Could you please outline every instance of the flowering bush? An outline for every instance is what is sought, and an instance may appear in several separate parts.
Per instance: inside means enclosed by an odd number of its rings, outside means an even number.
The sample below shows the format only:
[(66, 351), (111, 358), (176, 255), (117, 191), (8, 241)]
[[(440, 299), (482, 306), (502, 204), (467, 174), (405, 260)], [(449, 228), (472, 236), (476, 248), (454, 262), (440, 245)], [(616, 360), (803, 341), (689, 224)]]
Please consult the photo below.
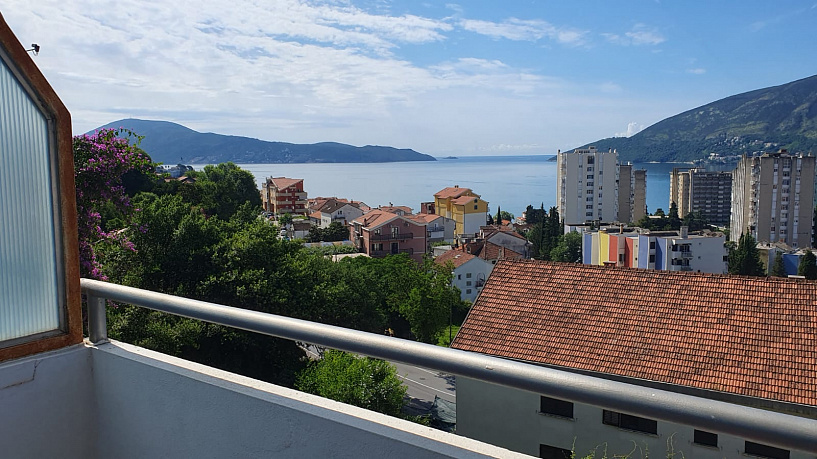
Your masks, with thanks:
[(123, 175), (132, 171), (149, 175), (153, 170), (152, 160), (137, 146), (141, 138), (129, 130), (102, 129), (93, 135), (74, 136), (73, 142), (79, 241), (80, 269), (83, 276), (105, 280), (95, 255), (94, 247), (101, 242), (115, 243), (133, 251), (133, 245), (128, 239), (123, 228), (103, 230), (101, 211), (103, 207), (113, 208), (123, 222), (128, 224), (134, 211), (123, 184)]

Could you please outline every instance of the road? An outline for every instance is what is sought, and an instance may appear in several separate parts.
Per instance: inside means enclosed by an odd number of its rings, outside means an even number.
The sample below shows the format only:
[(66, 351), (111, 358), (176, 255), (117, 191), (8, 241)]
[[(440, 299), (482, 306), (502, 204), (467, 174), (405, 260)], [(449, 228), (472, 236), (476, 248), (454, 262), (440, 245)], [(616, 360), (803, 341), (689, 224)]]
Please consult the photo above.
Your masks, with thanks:
[(438, 371), (395, 362), (391, 362), (397, 369), (398, 374), (408, 388), (407, 392), (410, 402), (408, 407), (409, 411), (415, 414), (426, 414), (434, 400), (435, 396), (456, 403), (456, 388), (455, 377)]

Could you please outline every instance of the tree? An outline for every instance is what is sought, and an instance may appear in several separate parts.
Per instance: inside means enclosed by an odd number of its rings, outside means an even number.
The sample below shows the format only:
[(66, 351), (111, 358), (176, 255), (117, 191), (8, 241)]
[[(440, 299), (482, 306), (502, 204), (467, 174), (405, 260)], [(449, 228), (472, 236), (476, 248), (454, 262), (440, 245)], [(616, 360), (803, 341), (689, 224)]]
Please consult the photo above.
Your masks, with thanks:
[(288, 212), (281, 214), (278, 218), (278, 223), (281, 227), (282, 229), (284, 228), (293, 221), (292, 214)]
[(502, 223), (502, 212), (500, 207), (498, 204), (497, 209), (497, 213), (495, 218), (494, 219), (495, 224), (497, 225), (501, 225)]
[(675, 202), (671, 202), (670, 208), (669, 212), (667, 216), (667, 223), (665, 229), (672, 230), (676, 230), (680, 229), (681, 223), (679, 216), (678, 207)]
[[(129, 182), (144, 183), (152, 178), (153, 165), (149, 156), (138, 148), (140, 137), (130, 131), (122, 130), (103, 129), (92, 135), (81, 135), (73, 138), (73, 145), (78, 226), (80, 269), (81, 275), (99, 279), (104, 279), (96, 254), (100, 244), (115, 244), (132, 249), (132, 245), (124, 233), (119, 230), (128, 224), (134, 213), (123, 177), (127, 177)], [(117, 226), (108, 228), (103, 219), (102, 213), (107, 213), (109, 219), (117, 219)]]
[(541, 221), (547, 216), (542, 203), (539, 209), (533, 209), (532, 205), (528, 205), (525, 212), (525, 220), (527, 224), (535, 224)]
[(798, 267), (798, 275), (803, 276), (807, 279), (811, 279), (812, 280), (817, 279), (817, 258), (811, 250), (806, 250), (804, 254), (801, 258)]
[(730, 251), (728, 258), (728, 273), (733, 274), (756, 276), (765, 276), (766, 272), (760, 259), (759, 253), (756, 246), (756, 242), (753, 236), (747, 232), (741, 235), (736, 248)]
[(563, 235), (559, 243), (551, 252), (551, 260), (556, 261), (577, 263), (581, 263), (581, 258), (582, 236), (579, 232), (572, 231)]
[(772, 276), (779, 277), (787, 277), (784, 265), (783, 259), (782, 252), (778, 251), (775, 256), (773, 267), (771, 273)]
[[(208, 215), (216, 215), (223, 220), (228, 220), (243, 203), (249, 203), (256, 211), (261, 209), (261, 198), (256, 185), (254, 176), (248, 171), (244, 170), (233, 163), (229, 162), (216, 165), (206, 165), (202, 173), (187, 173), (197, 180), (193, 185), (197, 196), (189, 196), (194, 204), (199, 204)], [(188, 187), (181, 187), (182, 190)]]
[(515, 217), (512, 213), (505, 211), (501, 211), (500, 214), (501, 218), (500, 223), (504, 220), (509, 220), (507, 221), (513, 222), (515, 218)]
[(297, 389), (348, 404), (394, 416), (400, 416), (407, 388), (402, 383), (397, 374), (396, 368), (386, 361), (365, 357), (358, 357), (342, 351), (328, 350), (323, 353), (322, 359), (312, 362), (298, 374), (295, 384)]

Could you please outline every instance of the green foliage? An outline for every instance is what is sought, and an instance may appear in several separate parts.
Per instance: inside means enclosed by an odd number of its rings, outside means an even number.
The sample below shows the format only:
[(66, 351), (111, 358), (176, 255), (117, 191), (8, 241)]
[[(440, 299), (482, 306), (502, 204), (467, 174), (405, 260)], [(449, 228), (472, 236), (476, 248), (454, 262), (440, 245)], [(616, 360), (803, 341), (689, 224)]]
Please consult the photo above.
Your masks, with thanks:
[(559, 244), (563, 235), (563, 230), (561, 220), (558, 211), (556, 207), (551, 207), (548, 213), (542, 208), (540, 213), (545, 216), (532, 227), (527, 236), (528, 240), (532, 243), (532, 257), (536, 259), (547, 260), (551, 260), (551, 253)]
[(261, 207), (261, 198), (255, 183), (255, 178), (251, 173), (240, 168), (232, 163), (223, 163), (215, 166), (207, 165), (201, 173), (187, 173), (197, 179), (193, 186), (198, 189), (199, 201), (194, 203), (199, 204), (207, 215), (215, 215), (224, 220), (229, 219), (241, 205), (248, 203), (257, 212)]
[(345, 403), (394, 416), (400, 416), (406, 392), (406, 388), (398, 377), (396, 368), (386, 361), (364, 357), (358, 357), (341, 351), (327, 350), (321, 359), (310, 363), (297, 377), (295, 387), (300, 390)]
[(343, 245), (330, 245), (332, 246), (310, 247), (305, 247), (304, 250), (311, 253), (321, 256), (328, 256), (340, 254), (347, 254), (358, 253), (358, 249), (353, 246)]
[(348, 228), (338, 221), (334, 221), (326, 228), (320, 228), (315, 225), (312, 226), (306, 239), (306, 242), (331, 242), (349, 240), (350, 235)]
[(534, 209), (532, 205), (528, 205), (526, 209), (525, 214), (526, 223), (531, 224), (536, 224), (542, 221), (546, 218), (547, 214), (544, 208), (542, 202), (540, 209)]
[(801, 258), (798, 267), (798, 275), (803, 276), (807, 279), (811, 279), (812, 280), (817, 279), (817, 258), (811, 250), (806, 250), (804, 254)]
[(513, 222), (515, 218), (515, 216), (511, 213), (506, 211), (503, 211), (499, 212), (501, 218), (499, 222), (501, 223), (501, 221), (506, 220)]
[(562, 236), (557, 246), (552, 249), (550, 257), (552, 261), (568, 262), (577, 263), (581, 263), (582, 255), (581, 251), (582, 245), (582, 235), (574, 230), (563, 235)]
[(783, 259), (782, 252), (778, 251), (775, 256), (773, 266), (771, 271), (771, 275), (777, 277), (787, 277), (784, 265)]
[(756, 276), (765, 276), (766, 272), (761, 261), (756, 242), (753, 236), (747, 232), (740, 237), (737, 247), (729, 251), (728, 262), (728, 273), (733, 274)]
[(450, 325), (444, 329), (442, 333), (440, 333), (436, 344), (443, 347), (449, 347), (454, 338), (460, 329), (460, 325)]
[(278, 223), (282, 228), (291, 223), (292, 223), (293, 219), (292, 214), (290, 213), (282, 213), (278, 218)]

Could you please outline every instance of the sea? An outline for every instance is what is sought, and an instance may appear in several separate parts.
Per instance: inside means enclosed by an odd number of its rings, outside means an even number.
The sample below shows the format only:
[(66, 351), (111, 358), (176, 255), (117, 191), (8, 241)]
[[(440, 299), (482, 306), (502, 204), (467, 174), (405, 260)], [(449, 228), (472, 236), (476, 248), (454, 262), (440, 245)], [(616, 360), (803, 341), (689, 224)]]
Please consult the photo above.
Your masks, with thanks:
[[(489, 203), (490, 213), (496, 213), (498, 207), (518, 217), (530, 205), (547, 209), (556, 205), (556, 162), (552, 155), (528, 155), (524, 156), (460, 156), (455, 159), (439, 158), (435, 161), (424, 161), (377, 163), (309, 163), (287, 164), (237, 164), (253, 174), (260, 189), (266, 177), (284, 177), (304, 179), (304, 187), (309, 197), (333, 196), (361, 201), (372, 207), (383, 205), (401, 205), (410, 207), (417, 213), (421, 202), (433, 201), (433, 195), (445, 187), (457, 185), (471, 189)], [(675, 167), (691, 167), (689, 163), (634, 163), (635, 169), (647, 169), (647, 208), (651, 213), (660, 208), (668, 211), (670, 171)], [(201, 170), (204, 165), (192, 165), (197, 170)]]

